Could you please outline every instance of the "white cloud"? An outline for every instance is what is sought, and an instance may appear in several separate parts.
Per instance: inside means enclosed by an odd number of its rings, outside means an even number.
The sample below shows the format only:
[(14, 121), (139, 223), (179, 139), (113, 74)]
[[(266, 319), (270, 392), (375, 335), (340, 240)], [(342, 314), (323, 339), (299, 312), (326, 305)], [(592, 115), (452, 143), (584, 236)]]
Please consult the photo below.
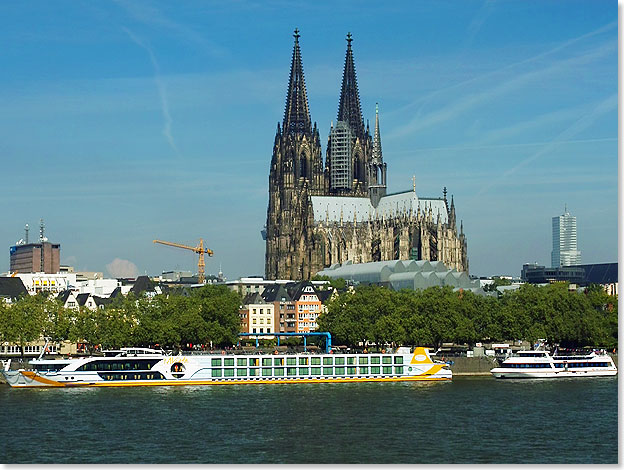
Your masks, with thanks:
[(115, 278), (133, 278), (137, 277), (138, 273), (138, 269), (136, 265), (130, 261), (118, 258), (115, 258), (112, 262), (106, 265), (106, 268), (110, 275)]

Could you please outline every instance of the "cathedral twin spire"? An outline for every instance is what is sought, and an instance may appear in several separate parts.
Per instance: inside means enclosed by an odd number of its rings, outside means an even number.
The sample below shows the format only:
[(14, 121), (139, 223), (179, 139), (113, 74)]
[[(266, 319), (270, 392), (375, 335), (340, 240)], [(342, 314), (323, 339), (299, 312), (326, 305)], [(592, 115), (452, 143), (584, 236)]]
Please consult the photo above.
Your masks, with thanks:
[(294, 34), (295, 41), (294, 45), (286, 104), (283, 125), (283, 130), (285, 134), (291, 133), (298, 134), (311, 132), (312, 127), (308, 103), (299, 42), (300, 35), (298, 29), (295, 29)]
[(363, 140), (364, 134), (364, 125), (362, 117), (356, 74), (351, 45), (353, 39), (350, 31), (347, 35), (347, 47), (339, 105), (337, 120), (347, 122), (357, 137)]

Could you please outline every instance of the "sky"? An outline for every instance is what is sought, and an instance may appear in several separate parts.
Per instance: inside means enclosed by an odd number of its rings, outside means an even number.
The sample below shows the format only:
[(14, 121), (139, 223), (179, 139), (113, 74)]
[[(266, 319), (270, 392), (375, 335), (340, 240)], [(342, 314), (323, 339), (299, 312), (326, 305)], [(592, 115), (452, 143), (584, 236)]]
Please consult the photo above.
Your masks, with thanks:
[(266, 220), (269, 169), (276, 127), (283, 118), (295, 27), (301, 31), (300, 43), (311, 117), (319, 126), (324, 155), (330, 124), (336, 119), (348, 31), (353, 34), (353, 49), (363, 115), (374, 126), (375, 103), (379, 103), (380, 129), (389, 192), (410, 190), (414, 176), (419, 197), (441, 197), (446, 186), (467, 235), (470, 275), (519, 275), (523, 263), (534, 262), (549, 266), (552, 247), (552, 218), (567, 210), (576, 217), (583, 264), (618, 261), (618, 49), (617, 4), (614, 0), (422, 1), (152, 1), (144, 0), (0, 2), (0, 178), (3, 215), (0, 227), (0, 273), (9, 271), (9, 247), (24, 237), (24, 224), (30, 225), (30, 242), (38, 238), (39, 219), (44, 219), (48, 240), (61, 244), (61, 262), (83, 271), (101, 271), (107, 276), (155, 275), (172, 270), (198, 271), (196, 253), (151, 243), (156, 238), (195, 246), (201, 237), (215, 255), (206, 259), (206, 274), (221, 272), (229, 279), (264, 274), (265, 245), (260, 234)]

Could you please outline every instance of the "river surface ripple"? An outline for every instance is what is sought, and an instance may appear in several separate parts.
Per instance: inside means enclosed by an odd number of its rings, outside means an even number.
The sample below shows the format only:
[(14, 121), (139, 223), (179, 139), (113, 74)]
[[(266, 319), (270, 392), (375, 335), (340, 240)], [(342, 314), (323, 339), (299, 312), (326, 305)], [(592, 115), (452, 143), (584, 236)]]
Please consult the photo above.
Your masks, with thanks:
[(447, 383), (306, 384), (64, 389), (13, 389), (0, 385), (0, 462), (5, 463), (413, 463), (618, 463), (618, 378), (539, 380), (495, 380), (489, 377), (459, 378)]

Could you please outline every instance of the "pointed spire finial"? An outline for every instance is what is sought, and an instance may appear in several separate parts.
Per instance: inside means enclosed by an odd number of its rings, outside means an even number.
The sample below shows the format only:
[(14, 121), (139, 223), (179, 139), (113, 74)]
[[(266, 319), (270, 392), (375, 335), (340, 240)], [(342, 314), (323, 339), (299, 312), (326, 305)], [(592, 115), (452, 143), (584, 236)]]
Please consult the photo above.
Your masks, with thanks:
[(413, 180), (413, 191), (415, 194), (416, 190), (416, 180), (415, 182), (416, 178), (414, 174), (412, 178)]
[(365, 131), (364, 126), (364, 122), (362, 117), (360, 101), (353, 55), (351, 47), (352, 37), (350, 31), (347, 35), (348, 46), (346, 53), (343, 76), (342, 85), (340, 95), (337, 120), (347, 122), (355, 136), (363, 139)]
[(302, 63), (299, 41), (300, 34), (298, 28), (296, 28), (293, 35), (295, 39), (294, 44), (287, 96), (283, 124), (283, 128), (284, 134), (295, 133), (302, 133), (311, 132), (312, 128)]

